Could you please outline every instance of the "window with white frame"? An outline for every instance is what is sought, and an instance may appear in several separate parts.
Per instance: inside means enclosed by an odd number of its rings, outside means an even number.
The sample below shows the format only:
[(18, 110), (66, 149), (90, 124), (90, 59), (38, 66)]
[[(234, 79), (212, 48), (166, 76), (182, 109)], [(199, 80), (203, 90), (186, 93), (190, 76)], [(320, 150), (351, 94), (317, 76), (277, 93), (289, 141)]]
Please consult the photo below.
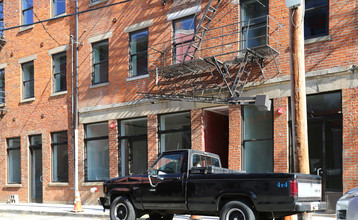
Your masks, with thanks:
[(34, 96), (34, 63), (32, 60), (31, 62), (23, 63), (22, 66), (22, 98), (24, 99), (33, 98)]
[(52, 0), (52, 15), (55, 16), (56, 16), (66, 13), (66, 0)]
[(101, 181), (105, 180), (109, 178), (109, 142), (108, 125), (107, 121), (102, 123), (98, 123), (90, 124), (85, 125), (85, 180), (89, 182), (97, 181)]
[(142, 75), (144, 75), (148, 73), (148, 30), (146, 29), (130, 33), (130, 76), (132, 77)]
[(8, 175), (7, 182), (11, 184), (17, 184), (21, 183), (21, 162), (20, 143), (20, 138), (9, 138), (11, 139), (7, 139), (7, 145), (8, 171)]
[(93, 63), (92, 84), (93, 85), (108, 82), (108, 40), (104, 40), (104, 41), (97, 42), (92, 44), (92, 50), (93, 48), (92, 55)]
[(52, 56), (53, 60), (53, 91), (54, 93), (58, 92), (65, 91), (67, 90), (66, 77), (66, 52), (64, 52), (62, 53), (56, 54)]
[(329, 31), (329, 0), (305, 0), (305, 9), (304, 30), (304, 35), (305, 39), (307, 39), (324, 36), (328, 35)]
[(52, 144), (51, 142), (52, 150), (52, 182), (68, 182), (68, 148), (67, 133), (68, 132), (65, 131), (61, 132), (56, 132), (51, 134), (51, 138)]
[(34, 23), (33, 22), (33, 0), (22, 0), (22, 24), (26, 25)]

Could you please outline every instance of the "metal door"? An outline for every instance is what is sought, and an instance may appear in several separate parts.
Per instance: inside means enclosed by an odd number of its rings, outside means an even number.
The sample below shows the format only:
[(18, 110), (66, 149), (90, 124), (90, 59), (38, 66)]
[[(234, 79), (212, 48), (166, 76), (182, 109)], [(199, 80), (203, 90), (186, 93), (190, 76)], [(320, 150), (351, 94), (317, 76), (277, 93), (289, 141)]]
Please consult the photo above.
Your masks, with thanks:
[(323, 194), (323, 198), (327, 203), (327, 212), (335, 213), (335, 205), (338, 199), (342, 194), (342, 123), (342, 119), (338, 117), (334, 118), (330, 117), (321, 117), (319, 118), (313, 118), (308, 120), (309, 155), (310, 169), (311, 174), (317, 174), (322, 176)]
[(31, 177), (30, 181), (31, 189), (30, 187), (31, 193), (30, 192), (31, 198), (31, 202), (40, 203), (42, 203), (43, 198), (42, 197), (43, 192), (42, 191), (42, 177), (43, 179), (42, 172), (42, 149), (40, 148), (32, 148), (30, 149), (31, 155)]

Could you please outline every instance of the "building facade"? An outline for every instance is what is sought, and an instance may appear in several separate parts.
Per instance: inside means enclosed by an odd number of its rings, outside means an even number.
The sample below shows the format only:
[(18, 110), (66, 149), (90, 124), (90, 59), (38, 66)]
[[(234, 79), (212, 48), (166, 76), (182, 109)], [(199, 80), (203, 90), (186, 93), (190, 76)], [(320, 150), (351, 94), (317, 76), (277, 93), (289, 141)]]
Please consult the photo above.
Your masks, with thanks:
[[(82, 202), (86, 204), (95, 203), (101, 194), (103, 181), (112, 177), (143, 173), (162, 151), (186, 148), (203, 150), (219, 154), (225, 167), (253, 172), (293, 172), (293, 150), (291, 141), (290, 86), (289, 12), (283, 0), (226, 0), (222, 1), (192, 0), (119, 1), (99, 0), (80, 1), (77, 26), (75, 20), (75, 1), (52, 1), (22, 0), (15, 4), (2, 1), (4, 31), (1, 39), (0, 84), (0, 150), (1, 170), (0, 177), (1, 201), (7, 201), (11, 195), (18, 195), (21, 202), (70, 203), (74, 200), (73, 115), (74, 74), (78, 73), (79, 159), (79, 186)], [(324, 196), (330, 211), (334, 209), (335, 201), (347, 190), (358, 185), (357, 174), (358, 106), (357, 51), (357, 3), (353, 1), (306, 0), (306, 12), (302, 24), (305, 28), (305, 53), (310, 172), (322, 175)], [(266, 95), (272, 103), (264, 109), (254, 104), (260, 95)], [(76, 48), (78, 52), (78, 68), (74, 65)], [(78, 31), (78, 49), (73, 39)], [(93, 194), (89, 191), (93, 186), (99, 190)]]

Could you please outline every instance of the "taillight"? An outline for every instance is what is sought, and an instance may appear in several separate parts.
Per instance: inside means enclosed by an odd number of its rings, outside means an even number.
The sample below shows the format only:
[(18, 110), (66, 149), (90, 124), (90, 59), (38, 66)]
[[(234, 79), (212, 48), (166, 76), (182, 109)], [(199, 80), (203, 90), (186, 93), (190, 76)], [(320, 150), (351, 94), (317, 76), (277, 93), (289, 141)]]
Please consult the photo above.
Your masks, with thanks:
[(296, 197), (298, 194), (298, 182), (295, 180), (291, 180), (290, 185), (291, 193), (290, 193), (292, 197)]

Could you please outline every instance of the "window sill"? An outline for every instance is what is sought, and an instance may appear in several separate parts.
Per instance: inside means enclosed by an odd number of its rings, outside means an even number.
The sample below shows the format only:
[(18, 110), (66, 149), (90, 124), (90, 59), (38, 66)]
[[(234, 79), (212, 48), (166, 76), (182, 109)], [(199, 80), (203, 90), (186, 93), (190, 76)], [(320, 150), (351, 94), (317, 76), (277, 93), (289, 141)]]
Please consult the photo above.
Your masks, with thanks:
[(107, 86), (109, 85), (109, 82), (105, 82), (103, 83), (92, 85), (91, 84), (90, 88), (95, 88)]
[(63, 14), (55, 15), (51, 18), (59, 18), (63, 17), (67, 15), (66, 13), (61, 13)]
[(62, 91), (60, 92), (56, 92), (50, 95), (52, 97), (60, 96), (63, 95), (67, 94), (67, 91)]
[(50, 182), (49, 185), (51, 187), (64, 187), (69, 186), (69, 183), (65, 182)]
[(6, 184), (5, 183), (4, 188), (21, 188), (22, 186), (22, 184)]
[(128, 82), (141, 79), (149, 78), (149, 74), (144, 74), (146, 75), (141, 75), (127, 78), (126, 81)]
[(109, 0), (98, 0), (100, 1), (93, 2), (89, 4), (89, 7), (92, 7), (97, 5), (108, 1)]
[(103, 186), (103, 182), (84, 182), (83, 181), (82, 186)]
[(5, 107), (6, 107), (6, 104), (4, 103), (0, 103), (0, 108)]
[(36, 101), (35, 100), (34, 96), (33, 98), (29, 98), (21, 100), (20, 103), (24, 103)]
[(332, 39), (331, 38), (330, 35), (328, 35), (326, 36), (318, 37), (305, 40), (304, 43), (306, 45), (312, 44), (320, 42), (328, 41)]
[(35, 26), (33, 25), (28, 25), (30, 26), (25, 26), (20, 28), (19, 31), (20, 32), (22, 32), (33, 28)]

